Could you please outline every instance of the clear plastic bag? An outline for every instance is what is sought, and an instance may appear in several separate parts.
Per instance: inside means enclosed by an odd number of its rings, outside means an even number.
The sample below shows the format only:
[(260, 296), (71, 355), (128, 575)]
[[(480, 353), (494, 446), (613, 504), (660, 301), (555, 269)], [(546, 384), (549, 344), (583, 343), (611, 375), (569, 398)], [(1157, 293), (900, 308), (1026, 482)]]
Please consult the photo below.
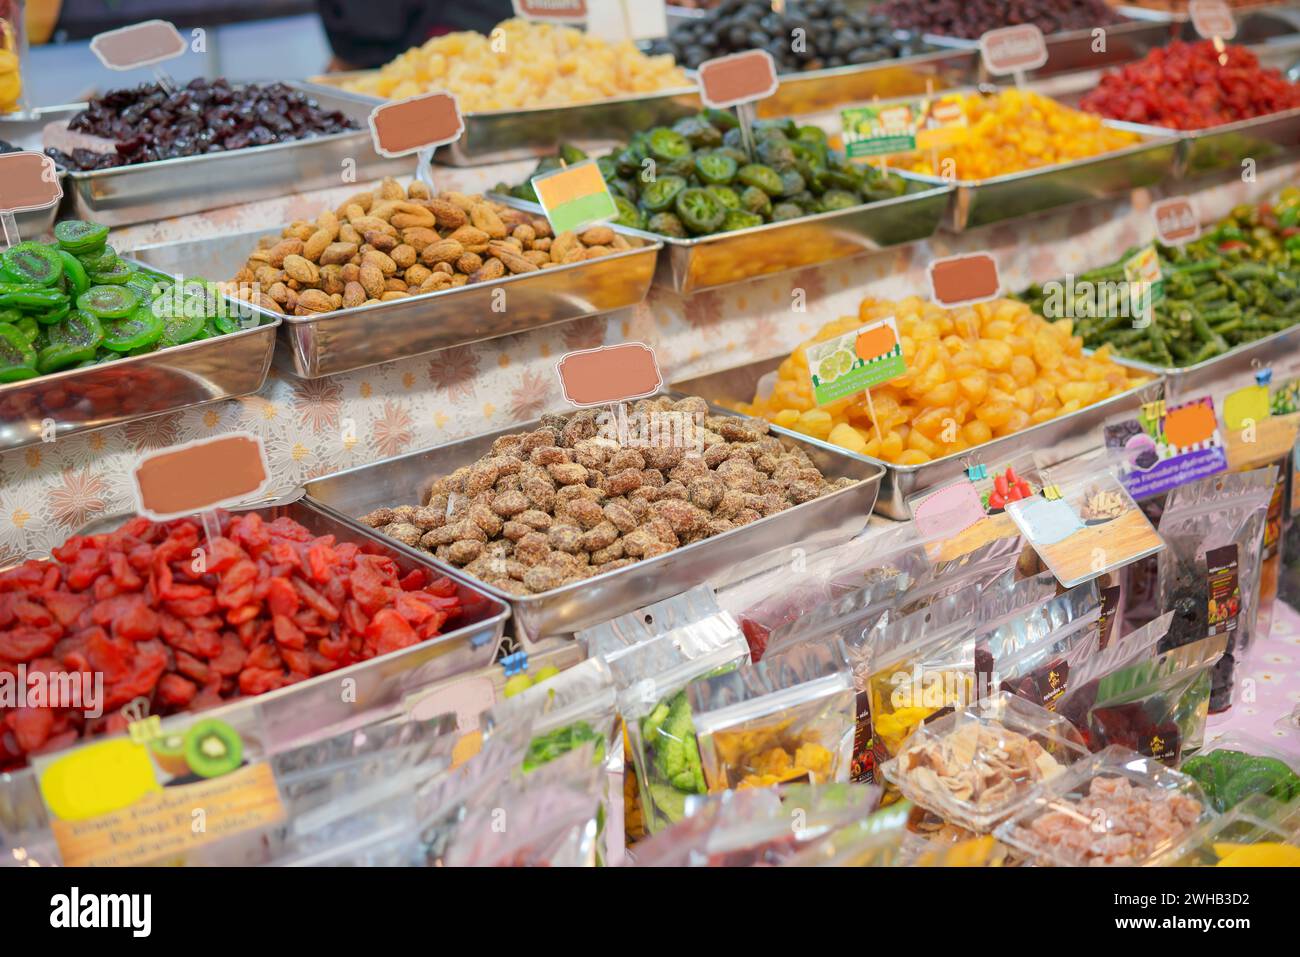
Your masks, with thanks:
[(1057, 701), (1054, 710), (1066, 718), (1086, 736), (1088, 711), (1095, 702), (1101, 679), (1122, 668), (1153, 657), (1158, 644), (1168, 630), (1173, 613), (1168, 613), (1117, 640), (1113, 640), (1106, 647), (1093, 654), (1071, 661), (1070, 678), (1065, 692)]
[(876, 811), (870, 815), (833, 831), (814, 841), (795, 855), (783, 862), (783, 866), (800, 867), (883, 867), (902, 866), (905, 860), (904, 843), (906, 839), (908, 819), (914, 809), (910, 802), (902, 801)]
[(1004, 693), (919, 727), (906, 742), (896, 757), (880, 766), (884, 775), (911, 801), (950, 822), (978, 833), (985, 833), (1026, 804), (1069, 766), (1090, 756), (1082, 738), (1068, 721), (1014, 695)]
[(1159, 607), (1175, 612), (1170, 629), (1161, 645), (1162, 651), (1221, 633), (1229, 634), (1227, 649), (1214, 669), (1210, 705), (1211, 714), (1230, 708), (1236, 688), (1236, 668), (1245, 660), (1255, 633), (1259, 603), (1263, 534), (1268, 505), (1276, 480), (1275, 466), (1248, 472), (1213, 476), (1173, 490), (1160, 520), (1160, 534), (1167, 544), (1159, 563)]
[(1257, 794), (1247, 798), (1228, 812), (1205, 823), (1185, 845), (1156, 862), (1161, 866), (1190, 867), (1214, 866), (1219, 867), (1300, 867), (1300, 801), (1283, 804), (1263, 795)]
[(1230, 732), (1211, 739), (1195, 756), (1185, 759), (1180, 770), (1197, 780), (1215, 810), (1224, 813), (1255, 795), (1262, 795), (1283, 804), (1300, 800), (1300, 736), (1272, 737), (1266, 740), (1238, 732)]
[(871, 812), (880, 796), (877, 788), (852, 785), (810, 785), (798, 784), (779, 789), (759, 789), (726, 792), (701, 802), (689, 817), (637, 846), (633, 854), (637, 867), (700, 867), (771, 866), (784, 864), (815, 842)]

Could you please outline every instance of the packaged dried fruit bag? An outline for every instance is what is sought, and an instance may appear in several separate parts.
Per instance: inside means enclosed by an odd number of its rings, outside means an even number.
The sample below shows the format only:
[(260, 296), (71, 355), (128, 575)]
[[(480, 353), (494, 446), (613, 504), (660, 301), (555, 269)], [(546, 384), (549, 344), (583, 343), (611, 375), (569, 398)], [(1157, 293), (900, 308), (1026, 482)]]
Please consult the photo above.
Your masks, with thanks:
[[(879, 795), (878, 789), (840, 784), (823, 785), (793, 784), (783, 788), (730, 791), (700, 801), (690, 817), (640, 844), (630, 855), (637, 867), (664, 867), (779, 866), (813, 844), (873, 811)], [(791, 827), (797, 813), (800, 826)]]
[(1064, 693), (1056, 702), (1055, 711), (1065, 717), (1081, 731), (1086, 732), (1088, 711), (1096, 699), (1101, 680), (1116, 671), (1138, 662), (1148, 660), (1155, 656), (1157, 646), (1167, 633), (1173, 616), (1170, 612), (1122, 637), (1112, 641), (1106, 647), (1071, 663), (1070, 678)]
[(697, 677), (732, 669), (749, 660), (749, 649), (735, 621), (724, 613), (705, 621), (689, 624), (655, 640), (633, 647), (609, 660), (618, 690), (618, 710), (626, 725), (639, 787), (646, 831), (652, 834), (684, 817), (687, 796), (706, 793), (707, 788), (702, 769), (691, 709), (685, 688)]
[(1159, 606), (1175, 613), (1168, 633), (1159, 645), (1163, 651), (1219, 634), (1228, 634), (1227, 648), (1213, 670), (1210, 713), (1222, 712), (1231, 706), (1236, 685), (1236, 669), (1248, 653), (1257, 625), (1264, 529), (1269, 501), (1276, 483), (1276, 467), (1210, 477), (1172, 491), (1160, 521), (1159, 531), (1167, 546), (1159, 557)]
[(1087, 743), (1094, 752), (1114, 743), (1173, 766), (1177, 765), (1184, 751), (1198, 748), (1203, 738), (1211, 691), (1211, 670), (1224, 653), (1229, 639), (1221, 634), (1168, 650), (1151, 660), (1139, 662), (1112, 673), (1100, 680), (1095, 701), (1088, 713)]
[(686, 691), (694, 718), (704, 777), (710, 792), (756, 788), (801, 781), (817, 784), (848, 780), (855, 727), (856, 695), (850, 661), (840, 649), (829, 643), (814, 642), (797, 646), (756, 664), (745, 665), (727, 673), (693, 681)]

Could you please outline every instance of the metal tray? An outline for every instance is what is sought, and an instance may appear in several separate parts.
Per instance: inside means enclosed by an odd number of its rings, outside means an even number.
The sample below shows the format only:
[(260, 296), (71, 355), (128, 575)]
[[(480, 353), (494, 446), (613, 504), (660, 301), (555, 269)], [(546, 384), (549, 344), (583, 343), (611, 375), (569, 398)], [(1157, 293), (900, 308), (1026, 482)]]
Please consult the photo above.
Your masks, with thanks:
[[(138, 164), (107, 170), (68, 173), (66, 184), (71, 215), (112, 226), (151, 221), (298, 192), (343, 185), (342, 174), (346, 163), (353, 163), (356, 182), (365, 182), (389, 175), (408, 175), (412, 169), (411, 159), (384, 159), (374, 151), (367, 122), (371, 106), (324, 90), (309, 90), (324, 109), (339, 109), (362, 126), (359, 130), (291, 142)], [(294, 87), (306, 90), (305, 84), (289, 83)]]
[[(692, 87), (647, 94), (638, 94), (566, 106), (526, 108), (464, 113), (464, 132), (457, 142), (436, 150), (435, 161), (452, 166), (477, 166), (544, 156), (554, 152), (558, 143), (609, 141), (626, 137), (630, 131), (671, 124), (702, 109), (697, 90)], [(341, 84), (379, 71), (358, 71), (315, 76), (299, 86), (319, 99), (346, 101), (367, 114), (376, 106), (388, 101), (383, 98), (344, 90)]]
[(216, 338), (188, 343), (83, 369), (68, 369), (45, 376), (0, 385), (0, 453), (89, 431), (257, 392), (262, 388), (270, 365), (280, 316), (262, 316), (262, 325)]
[[(883, 470), (875, 463), (807, 437), (781, 433), (807, 452), (824, 474), (833, 478), (847, 476), (860, 480), (855, 485), (715, 537), (684, 546), (669, 553), (565, 587), (528, 597), (510, 594), (478, 582), (481, 589), (512, 605), (517, 636), (528, 642), (568, 634), (686, 590), (706, 580), (714, 581), (751, 556), (800, 542), (827, 546), (849, 539), (864, 526), (875, 500)], [(487, 455), (496, 438), (537, 428), (540, 419), (339, 473), (306, 484), (309, 499), (344, 516), (358, 518), (378, 507), (424, 500), (434, 479)], [(396, 546), (439, 564), (435, 558), (404, 545)]]
[[(1180, 153), (1180, 137), (1168, 131), (1115, 121), (1105, 120), (1106, 127), (1139, 133), (1144, 139), (1131, 147), (1076, 161), (1017, 172), (982, 180), (957, 180), (952, 183), (954, 194), (944, 225), (950, 230), (959, 232), (1099, 199), (1166, 182), (1176, 175)], [(934, 185), (944, 184), (943, 178), (902, 171), (899, 176)]]
[(1165, 399), (1171, 400), (1205, 394), (1215, 386), (1240, 376), (1250, 376), (1255, 369), (1274, 365), (1282, 356), (1300, 351), (1300, 323), (1261, 339), (1240, 345), (1223, 354), (1195, 365), (1180, 367), (1161, 367), (1112, 353), (1111, 358), (1118, 364), (1154, 375), (1165, 378)]
[[(964, 472), (967, 460), (976, 455), (987, 464), (1029, 451), (1036, 452), (1042, 466), (1057, 464), (1099, 446), (1101, 424), (1114, 413), (1140, 408), (1143, 386), (1134, 388), (1101, 402), (982, 445), (917, 466), (898, 465), (830, 446), (842, 454), (886, 470), (874, 508), (878, 514), (901, 521), (911, 517), (905, 501), (913, 493), (951, 481)], [(778, 367), (785, 359), (784, 355), (713, 374), (673, 383), (673, 390), (702, 397), (714, 403), (725, 404), (752, 401), (761, 378)], [(773, 425), (774, 432), (813, 441), (802, 435)]]
[[(202, 713), (204, 717), (221, 719), (238, 726), (252, 724), (259, 728), (259, 751), (271, 754), (343, 731), (371, 713), (400, 708), (406, 696), (455, 674), (464, 674), (490, 666), (501, 639), (510, 608), (460, 576), (437, 566), (424, 556), (407, 554), (382, 535), (347, 522), (302, 498), (233, 511), (257, 511), (269, 521), (282, 516), (290, 517), (315, 533), (363, 543), (365, 552), (390, 556), (405, 572), (419, 566), (454, 579), (467, 609), (463, 623), (440, 637), (257, 696), (241, 698)], [(29, 768), (0, 776), (0, 847), (13, 835), (42, 829), (45, 815), (34, 772)], [(116, 520), (95, 522), (95, 531), (105, 531), (126, 521), (124, 515)], [(354, 682), (349, 695), (340, 695), (340, 682), (346, 678)], [(165, 730), (173, 718), (163, 718)]]
[[(656, 284), (686, 294), (872, 252), (888, 247), (924, 240), (933, 235), (947, 211), (952, 187), (937, 180), (930, 188), (909, 195), (845, 209), (703, 237), (679, 239), (616, 225), (617, 232), (661, 243), (665, 247), (655, 278)], [(541, 215), (541, 206), (500, 194), (492, 194), (493, 200)]]
[[(644, 299), (652, 280), (661, 243), (653, 241), (642, 247), (591, 260), (398, 300), (336, 311), (315, 317), (284, 316), (249, 305), (253, 313), (281, 320), (280, 335), (284, 348), (278, 352), (277, 366), (298, 377), (312, 379), (456, 346), (486, 340), (635, 305)], [(131, 253), (143, 263), (169, 274), (195, 274), (224, 279), (235, 276), (261, 237), (281, 235), (278, 228), (185, 242), (142, 247)], [(505, 311), (500, 311), (500, 294), (504, 294)]]

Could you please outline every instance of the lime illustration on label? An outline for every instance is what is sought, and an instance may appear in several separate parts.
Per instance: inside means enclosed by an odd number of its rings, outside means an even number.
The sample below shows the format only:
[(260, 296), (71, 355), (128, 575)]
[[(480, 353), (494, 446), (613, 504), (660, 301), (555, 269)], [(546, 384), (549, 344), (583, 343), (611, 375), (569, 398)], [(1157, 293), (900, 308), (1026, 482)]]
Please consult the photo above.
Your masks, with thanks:
[(906, 364), (902, 354), (896, 323), (892, 316), (853, 331), (809, 347), (807, 355), (815, 402), (821, 405), (855, 394), (905, 374)]

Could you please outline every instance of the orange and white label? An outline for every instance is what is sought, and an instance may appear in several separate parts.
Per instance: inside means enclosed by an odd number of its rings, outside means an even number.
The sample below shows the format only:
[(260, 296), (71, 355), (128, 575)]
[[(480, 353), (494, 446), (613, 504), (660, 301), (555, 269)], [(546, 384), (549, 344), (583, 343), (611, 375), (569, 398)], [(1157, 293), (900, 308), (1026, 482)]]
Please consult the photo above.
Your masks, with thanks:
[(464, 130), (463, 119), (455, 95), (446, 92), (437, 91), (383, 104), (374, 108), (368, 117), (373, 143), (377, 152), (386, 157), (398, 157), (452, 143), (459, 139)]
[(935, 260), (930, 263), (928, 272), (934, 301), (946, 307), (968, 305), (997, 298), (1001, 293), (1001, 284), (996, 259), (986, 251), (967, 255)]
[(585, 22), (588, 15), (587, 0), (512, 0), (514, 12), (517, 17), (530, 20), (578, 23)]
[(1041, 30), (1034, 24), (1023, 24), (989, 31), (982, 35), (979, 42), (982, 60), (988, 72), (994, 75), (1003, 75), (1039, 69), (1047, 63), (1048, 53), (1044, 37)]
[(258, 495), (266, 485), (270, 474), (261, 437), (246, 433), (234, 433), (210, 439), (203, 439), (155, 452), (143, 458), (132, 472), (137, 512), (156, 521), (186, 516), (214, 508), (243, 503)]
[(1153, 206), (1152, 210), (1158, 241), (1167, 246), (1174, 246), (1196, 240), (1200, 235), (1200, 223), (1192, 202), (1183, 196), (1160, 201)]
[(1236, 36), (1237, 26), (1229, 5), (1221, 0), (1190, 0), (1189, 11), (1193, 26), (1199, 36), (1206, 39), (1216, 39), (1230, 40)]
[(178, 57), (187, 52), (188, 45), (171, 22), (155, 19), (99, 34), (91, 40), (90, 48), (104, 66), (112, 70), (123, 71), (152, 65)]
[(698, 67), (698, 78), (702, 101), (709, 107), (722, 109), (765, 98), (775, 93), (779, 85), (774, 58), (766, 50), (751, 50), (705, 61)]
[(594, 406), (650, 396), (662, 389), (663, 381), (654, 351), (645, 343), (634, 342), (568, 353), (556, 365), (564, 397), (572, 404), (579, 406)]
[(55, 163), (51, 158), (41, 153), (29, 151), (0, 154), (0, 211), (17, 212), (49, 208), (61, 201), (63, 193)]

